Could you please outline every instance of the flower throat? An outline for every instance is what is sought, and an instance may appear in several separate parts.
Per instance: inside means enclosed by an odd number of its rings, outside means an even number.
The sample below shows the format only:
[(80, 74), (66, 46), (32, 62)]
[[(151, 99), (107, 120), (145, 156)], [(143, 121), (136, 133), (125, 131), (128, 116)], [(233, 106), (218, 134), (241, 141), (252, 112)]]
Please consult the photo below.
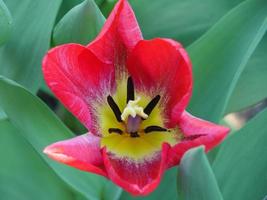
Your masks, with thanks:
[(135, 94), (133, 81), (131, 77), (129, 77), (127, 81), (127, 91), (126, 106), (122, 113), (119, 107), (114, 100), (111, 95), (108, 95), (107, 100), (107, 101), (115, 116), (117, 121), (123, 124), (125, 128), (124, 130), (123, 130), (119, 128), (112, 127), (108, 129), (109, 134), (114, 133), (122, 135), (123, 134), (127, 134), (131, 137), (135, 138), (136, 137), (140, 137), (140, 133), (145, 133), (145, 134), (156, 131), (159, 132), (169, 132), (169, 130), (165, 128), (156, 125), (148, 126), (144, 129), (140, 129), (141, 122), (147, 119), (160, 100), (160, 95), (155, 96), (146, 106), (145, 108), (142, 107), (138, 105), (139, 100), (140, 102), (140, 97), (135, 98)]

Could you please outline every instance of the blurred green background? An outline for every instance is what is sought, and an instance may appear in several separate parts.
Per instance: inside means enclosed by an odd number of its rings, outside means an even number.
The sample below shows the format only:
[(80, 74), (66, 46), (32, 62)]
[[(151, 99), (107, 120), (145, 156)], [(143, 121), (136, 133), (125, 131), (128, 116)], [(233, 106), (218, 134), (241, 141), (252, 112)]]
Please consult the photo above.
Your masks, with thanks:
[(231, 126), (233, 132), (222, 144), (206, 156), (201, 148), (191, 150), (183, 157), (181, 165), (167, 171), (158, 189), (146, 197), (133, 197), (102, 177), (73, 169), (50, 160), (42, 153), (42, 149), (50, 143), (72, 137), (76, 134), (85, 133), (85, 129), (54, 97), (44, 83), (41, 71), (41, 60), (48, 49), (56, 45), (73, 42), (87, 44), (96, 37), (116, 1), (107, 0), (0, 0), (0, 158), (0, 200), (7, 200), (111, 200), (142, 199), (153, 200), (171, 200), (175, 199), (200, 200), (262, 200), (267, 194), (267, 111), (265, 110), (267, 93), (267, 38), (266, 34), (267, 22), (267, 0), (131, 0), (130, 3), (134, 10), (145, 39), (157, 37), (167, 37), (177, 40), (185, 46), (193, 62), (194, 78), (194, 93), (188, 110), (193, 114), (204, 119)]

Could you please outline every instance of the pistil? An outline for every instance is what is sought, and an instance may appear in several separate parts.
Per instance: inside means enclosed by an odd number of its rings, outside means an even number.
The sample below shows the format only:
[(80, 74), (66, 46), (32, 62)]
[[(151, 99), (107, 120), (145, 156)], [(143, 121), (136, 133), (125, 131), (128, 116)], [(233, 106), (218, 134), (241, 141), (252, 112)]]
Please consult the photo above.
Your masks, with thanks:
[(141, 117), (137, 116), (135, 117), (129, 116), (127, 122), (126, 129), (127, 127), (127, 132), (130, 133), (138, 132), (142, 119), (141, 121)]
[(139, 116), (145, 119), (149, 116), (145, 113), (144, 114), (144, 109), (140, 106), (138, 104), (140, 100), (140, 97), (139, 97), (135, 100), (130, 100), (127, 105), (124, 109), (121, 115), (121, 119), (124, 121), (126, 121), (130, 115), (131, 116), (134, 118), (137, 116)]

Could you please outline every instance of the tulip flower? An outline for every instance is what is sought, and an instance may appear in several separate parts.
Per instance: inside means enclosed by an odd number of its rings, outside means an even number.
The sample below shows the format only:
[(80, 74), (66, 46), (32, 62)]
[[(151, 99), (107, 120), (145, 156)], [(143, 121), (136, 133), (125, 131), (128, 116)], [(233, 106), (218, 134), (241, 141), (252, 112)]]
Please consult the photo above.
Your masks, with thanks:
[(87, 46), (76, 44), (67, 44), (55, 47), (46, 54), (43, 63), (43, 72), (46, 83), (56, 96), (79, 120), (90, 131), (86, 134), (52, 144), (43, 150), (52, 159), (79, 169), (101, 175), (109, 179), (133, 195), (147, 195), (157, 187), (165, 170), (179, 164), (181, 158), (188, 149), (202, 145), (204, 145), (207, 152), (222, 141), (230, 129), (198, 118), (191, 115), (185, 110), (189, 102), (192, 91), (192, 72), (190, 59), (182, 45), (171, 39), (158, 38), (150, 40), (144, 40), (133, 12), (127, 0), (120, 0), (112, 11), (99, 35)]

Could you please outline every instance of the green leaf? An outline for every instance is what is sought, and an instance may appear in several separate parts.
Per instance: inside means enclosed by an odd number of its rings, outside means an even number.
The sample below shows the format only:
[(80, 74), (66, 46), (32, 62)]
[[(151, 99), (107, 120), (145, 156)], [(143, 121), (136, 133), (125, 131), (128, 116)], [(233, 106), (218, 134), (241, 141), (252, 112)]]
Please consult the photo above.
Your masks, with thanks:
[(0, 94), (6, 94), (4, 95), (0, 95), (0, 106), (2, 107), (12, 123), (22, 131), (23, 135), (38, 153), (40, 157), (44, 159), (55, 173), (65, 181), (69, 185), (77, 191), (78, 191), (91, 200), (100, 198), (104, 185), (105, 179), (99, 176), (90, 173), (84, 172), (78, 170), (53, 161), (45, 156), (42, 152), (45, 146), (57, 141), (67, 139), (73, 137), (73, 134), (71, 133), (45, 104), (21, 86), (6, 78), (0, 77)]
[(116, 200), (120, 199), (120, 197), (122, 193), (123, 189), (119, 187), (114, 184), (113, 183), (113, 182), (108, 181), (104, 186), (102, 193), (102, 197), (101, 200)]
[(62, 0), (54, 0), (50, 1), (44, 0), (29, 0), (25, 1), (17, 0), (5, 0), (6, 4), (10, 11), (13, 17), (13, 33), (7, 43), (0, 48), (0, 74), (15, 80), (29, 89), (34, 92), (38, 89), (42, 77), (41, 70), (41, 60), (50, 45), (50, 41), (51, 33), (58, 10)]
[(73, 192), (67, 187), (65, 183), (60, 180), (55, 174), (39, 156), (28, 142), (21, 136), (20, 131), (13, 126), (8, 120), (0, 120), (0, 155), (1, 159), (0, 172), (0, 181), (1, 179), (0, 189), (1, 199), (6, 200), (13, 200), (17, 199), (22, 200), (36, 199), (41, 200), (47, 200), (47, 196), (49, 193), (49, 199), (54, 200), (72, 200), (74, 196)]
[(2, 0), (0, 0), (0, 30), (1, 28), (0, 35), (0, 46), (10, 37), (12, 24), (12, 18), (8, 9)]
[(56, 24), (59, 20), (60, 21), (61, 18), (71, 9), (75, 6), (81, 3), (84, 0), (61, 0), (63, 1), (58, 12), (56, 20)]
[(267, 95), (265, 91), (267, 83), (267, 58), (266, 54), (267, 50), (267, 33), (261, 41), (257, 48), (254, 52), (250, 59), (241, 75), (235, 88), (232, 94), (227, 107), (226, 112), (227, 113), (238, 111), (247, 107), (255, 104), (263, 100)]
[(71, 131), (77, 135), (79, 135), (85, 133), (87, 130), (75, 116), (70, 112), (60, 103), (58, 103), (57, 108), (54, 110), (57, 115), (61, 120)]
[(226, 200), (240, 199), (245, 200), (262, 200), (266, 194), (267, 179), (266, 175), (267, 163), (267, 159), (266, 155), (267, 151), (267, 147), (266, 143), (267, 139), (267, 111), (267, 110), (263, 111), (250, 121), (239, 131), (233, 134), (224, 141), (216, 158), (213, 164), (213, 168), (223, 195)]
[(106, 0), (95, 0), (96, 4), (99, 6)]
[(4, 119), (8, 118), (7, 117), (3, 109), (0, 107), (0, 120)]
[(267, 5), (265, 0), (248, 0), (238, 6), (232, 10), (225, 16), (211, 29), (197, 41), (188, 48), (189, 53), (192, 59), (194, 67), (194, 88), (193, 97), (191, 101), (190, 108), (192, 113), (200, 117), (214, 121), (219, 121), (224, 113), (231, 94), (240, 75), (243, 69), (254, 50), (266, 31), (267, 26), (267, 22), (266, 18), (267, 14)]
[(207, 158), (206, 158), (203, 147), (199, 147), (190, 150), (186, 152), (182, 158), (181, 163), (179, 168), (178, 179), (178, 191), (179, 199), (184, 200), (222, 200), (222, 197), (212, 170)]
[(60, 21), (57, 25), (54, 30), (53, 39), (54, 44), (56, 45), (73, 42), (83, 44), (87, 44), (93, 39), (94, 39), (99, 32), (102, 27), (104, 23), (105, 19), (102, 14), (93, 0), (85, 0), (80, 4), (76, 6), (67, 13)]
[[(130, 0), (130, 4), (132, 5), (144, 36), (144, 38), (164, 37), (173, 38), (181, 42), (185, 46), (189, 45), (204, 33), (222, 16), (228, 11), (239, 3), (244, 0), (200, 0), (188, 0), (184, 1), (178, 0), (166, 0), (162, 1), (148, 0), (143, 1), (141, 0)], [(107, 0), (100, 7), (103, 13), (107, 16), (113, 7), (115, 0)]]

